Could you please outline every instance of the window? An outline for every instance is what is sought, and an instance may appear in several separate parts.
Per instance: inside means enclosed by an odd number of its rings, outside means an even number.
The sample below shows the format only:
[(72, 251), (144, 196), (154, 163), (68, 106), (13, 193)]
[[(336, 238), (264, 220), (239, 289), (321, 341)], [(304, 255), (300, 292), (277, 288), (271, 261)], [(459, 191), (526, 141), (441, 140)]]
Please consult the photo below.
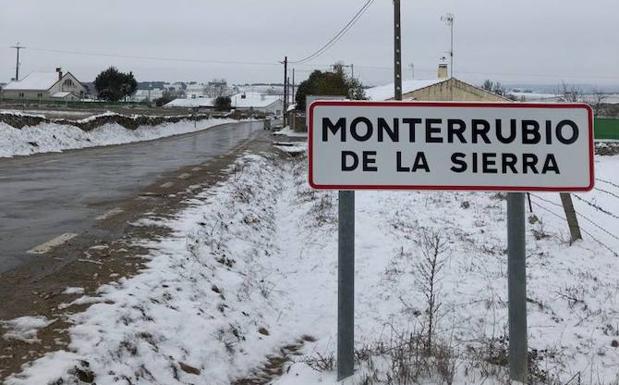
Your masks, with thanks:
[(74, 84), (72, 80), (73, 79), (67, 79), (63, 82), (63, 86), (72, 87), (74, 86)]
[(43, 97), (43, 93), (38, 93), (37, 96), (38, 98), (42, 98)]
[(24, 98), (25, 96), (26, 95), (22, 92), (20, 92), (19, 95), (20, 98)]

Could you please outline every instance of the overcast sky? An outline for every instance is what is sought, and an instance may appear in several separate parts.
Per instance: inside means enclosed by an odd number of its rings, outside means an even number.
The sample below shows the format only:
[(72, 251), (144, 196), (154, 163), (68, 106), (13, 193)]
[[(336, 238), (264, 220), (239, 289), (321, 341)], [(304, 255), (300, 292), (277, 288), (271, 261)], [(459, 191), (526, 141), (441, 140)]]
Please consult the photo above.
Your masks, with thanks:
[[(33, 71), (52, 71), (60, 65), (83, 81), (91, 81), (105, 66), (114, 65), (125, 71), (133, 71), (139, 81), (154, 80), (206, 81), (222, 77), (231, 82), (280, 82), (284, 71), (277, 63), (286, 55), (293, 61), (313, 52), (333, 36), (363, 4), (365, 0), (90, 0), (0, 0), (0, 81), (8, 81), (15, 74), (15, 50), (8, 48), (18, 41), (27, 47), (22, 53), (21, 77)], [(410, 62), (415, 64), (415, 78), (434, 78), (440, 57), (445, 56), (449, 46), (449, 28), (439, 19), (447, 12), (455, 13), (455, 76), (476, 83), (488, 78), (508, 83), (521, 82), (555, 84), (563, 80), (570, 83), (619, 84), (619, 0), (465, 0), (402, 0), (403, 50), (405, 79), (412, 77)], [(327, 52), (307, 66), (297, 67), (297, 78), (306, 77), (308, 70), (338, 61), (355, 64), (355, 75), (368, 84), (387, 83), (392, 77), (392, 28), (393, 8), (391, 0), (376, 0), (349, 33)], [(93, 53), (216, 61), (251, 62), (256, 64), (218, 64), (94, 56), (47, 52), (40, 49)]]

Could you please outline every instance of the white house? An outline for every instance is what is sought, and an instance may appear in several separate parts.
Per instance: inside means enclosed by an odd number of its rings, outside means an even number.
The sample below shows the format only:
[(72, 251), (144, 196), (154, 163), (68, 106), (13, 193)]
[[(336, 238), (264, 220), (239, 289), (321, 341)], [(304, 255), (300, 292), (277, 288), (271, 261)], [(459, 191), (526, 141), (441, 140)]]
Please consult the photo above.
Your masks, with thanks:
[(278, 95), (268, 95), (257, 93), (242, 93), (231, 96), (232, 108), (242, 111), (253, 111), (277, 115), (281, 115), (283, 111), (283, 101)]
[(56, 72), (33, 72), (21, 80), (12, 82), (6, 85), (2, 90), (2, 97), (5, 99), (28, 100), (78, 100), (84, 98), (87, 93), (87, 89), (79, 81), (76, 77), (69, 72), (63, 74), (61, 69), (57, 68)]

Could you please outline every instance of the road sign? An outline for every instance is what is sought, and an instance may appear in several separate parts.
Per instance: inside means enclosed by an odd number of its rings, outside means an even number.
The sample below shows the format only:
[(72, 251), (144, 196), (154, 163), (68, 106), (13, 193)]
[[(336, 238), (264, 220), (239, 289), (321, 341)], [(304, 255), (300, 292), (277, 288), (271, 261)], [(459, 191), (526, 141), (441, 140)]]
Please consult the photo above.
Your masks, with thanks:
[(309, 183), (316, 189), (354, 190), (369, 189), (514, 191), (587, 191), (592, 189), (594, 182), (593, 159), (593, 117), (591, 108), (585, 104), (482, 103), (470, 102), (378, 102), (316, 101), (309, 107)]

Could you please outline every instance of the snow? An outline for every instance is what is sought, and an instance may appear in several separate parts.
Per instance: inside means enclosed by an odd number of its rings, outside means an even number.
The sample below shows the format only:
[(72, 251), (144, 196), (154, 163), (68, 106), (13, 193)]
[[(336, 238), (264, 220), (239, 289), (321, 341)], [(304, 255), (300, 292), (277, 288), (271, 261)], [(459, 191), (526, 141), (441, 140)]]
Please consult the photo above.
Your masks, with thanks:
[[(145, 126), (139, 127), (135, 130), (129, 130), (117, 124), (106, 124), (87, 132), (75, 126), (52, 123), (47, 123), (34, 126), (28, 126), (18, 129), (0, 122), (0, 158), (7, 157), (30, 155), (38, 153), (55, 152), (71, 149), (77, 149), (90, 147), (122, 144), (150, 140), (197, 131), (226, 123), (237, 122), (229, 119), (201, 120), (195, 126), (193, 121), (181, 121), (177, 123), (167, 123), (156, 126)], [(97, 118), (91, 117), (81, 121), (84, 122)]]
[(38, 330), (46, 327), (55, 322), (55, 320), (49, 320), (45, 317), (41, 316), (35, 317), (29, 316), (22, 317), (7, 321), (0, 321), (0, 326), (8, 330), (3, 335), (4, 340), (14, 339), (30, 343), (40, 342), (37, 336)]
[(58, 73), (54, 72), (33, 72), (21, 80), (11, 82), (4, 87), (5, 90), (39, 90), (44, 91), (50, 89), (54, 84), (58, 82)]
[(63, 294), (69, 295), (73, 295), (76, 294), (80, 295), (84, 294), (84, 289), (79, 287), (67, 287), (63, 292)]
[(280, 130), (273, 133), (273, 135), (278, 136), (283, 136), (301, 138), (307, 138), (308, 134), (307, 132), (301, 132), (295, 131), (290, 128), (290, 126), (286, 126)]
[(277, 149), (286, 153), (291, 154), (298, 154), (303, 153), (307, 151), (307, 144), (305, 143), (301, 143), (279, 142), (275, 142), (274, 145)]
[(204, 107), (214, 107), (214, 98), (179, 98), (168, 103), (163, 107), (183, 107), (187, 108)]
[[(375, 87), (364, 90), (368, 100), (375, 101), (384, 101), (394, 99), (394, 82), (389, 84)], [(432, 80), (407, 80), (402, 82), (402, 90), (403, 94), (409, 93), (441, 82), (447, 79), (434, 79)]]
[[(131, 384), (228, 384), (236, 379), (257, 375), (269, 356), (278, 356), (286, 344), (296, 343), (304, 334), (316, 338), (303, 344), (302, 356), (290, 357), (275, 385), (335, 384), (334, 372), (310, 369), (311, 358), (334, 355), (337, 336), (337, 192), (311, 191), (307, 185), (307, 161), (302, 157), (287, 159), (268, 156), (246, 155), (231, 170), (227, 181), (201, 193), (177, 218), (158, 221), (175, 230), (172, 236), (139, 244), (152, 250), (143, 273), (99, 288), (99, 301), (82, 313), (67, 316), (72, 324), (69, 351), (50, 354), (25, 367), (22, 373), (7, 380), (7, 385), (71, 381), (67, 369), (87, 362), (99, 385), (116, 384), (120, 379)], [(455, 385), (476, 383), (501, 384), (504, 368), (490, 374), (483, 371), (491, 366), (475, 355), (491, 344), (501, 345), (507, 333), (506, 219), (504, 195), (488, 193), (365, 191), (356, 193), (356, 347), (360, 349), (389, 344), (395, 335), (419, 332), (427, 325), (422, 277), (419, 273), (424, 234), (440, 234), (445, 246), (440, 258), (444, 262), (437, 285), (440, 308), (435, 337), (455, 351)], [(580, 372), (585, 384), (616, 384), (618, 380), (619, 348), (611, 346), (619, 337), (619, 285), (616, 270), (618, 260), (619, 157), (596, 157), (597, 191), (575, 195), (574, 203), (586, 236), (571, 246), (561, 209), (548, 202), (559, 203), (558, 193), (532, 195), (534, 213), (528, 215), (527, 242), (529, 347), (537, 352), (536, 366), (564, 383)], [(372, 366), (364, 360), (351, 384), (358, 384), (371, 373), (382, 379), (391, 366), (390, 359), (376, 352)], [(198, 375), (181, 369), (190, 365)], [(441, 383), (428, 377), (426, 384)], [(265, 327), (269, 335), (258, 332)]]

